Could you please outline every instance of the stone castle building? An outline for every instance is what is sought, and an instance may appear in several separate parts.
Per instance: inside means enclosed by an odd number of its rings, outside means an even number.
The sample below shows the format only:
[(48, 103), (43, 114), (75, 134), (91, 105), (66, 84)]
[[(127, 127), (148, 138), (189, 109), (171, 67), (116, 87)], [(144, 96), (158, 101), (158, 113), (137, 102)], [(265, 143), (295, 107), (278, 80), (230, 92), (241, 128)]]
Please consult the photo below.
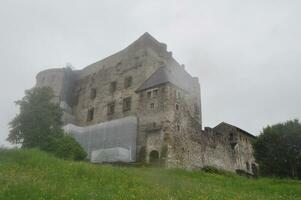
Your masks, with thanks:
[(203, 129), (202, 124), (200, 85), (197, 77), (193, 77), (185, 70), (185, 66), (178, 63), (173, 57), (171, 52), (167, 51), (167, 45), (159, 42), (146, 32), (128, 47), (112, 55), (81, 70), (73, 70), (69, 68), (50, 69), (40, 72), (37, 76), (36, 87), (51, 87), (55, 95), (54, 102), (59, 103), (64, 112), (63, 120), (65, 125), (65, 131), (74, 136), (77, 141), (81, 144), (88, 153), (88, 158), (93, 162), (112, 162), (116, 161), (131, 162), (160, 162), (169, 167), (200, 168), (206, 166), (212, 166), (231, 171), (242, 170), (250, 172), (256, 167), (252, 152), (251, 142), (254, 136), (239, 128), (223, 122), (215, 127)]

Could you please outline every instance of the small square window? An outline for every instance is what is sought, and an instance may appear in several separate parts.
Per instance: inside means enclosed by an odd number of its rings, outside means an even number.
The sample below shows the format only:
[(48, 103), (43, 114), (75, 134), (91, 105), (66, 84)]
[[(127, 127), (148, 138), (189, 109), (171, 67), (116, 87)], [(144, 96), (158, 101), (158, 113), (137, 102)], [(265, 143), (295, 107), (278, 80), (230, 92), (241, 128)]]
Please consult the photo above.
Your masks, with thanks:
[(115, 102), (112, 102), (108, 104), (107, 109), (107, 114), (109, 115), (113, 115), (115, 111)]
[(180, 108), (179, 104), (176, 104), (176, 110), (178, 111)]
[(94, 116), (94, 108), (91, 108), (88, 110), (87, 119), (88, 122), (93, 120)]
[(235, 134), (231, 133), (229, 135), (229, 140), (233, 140), (234, 139), (234, 135)]
[(124, 87), (127, 88), (131, 87), (132, 85), (132, 77), (131, 76), (126, 78), (125, 77)]
[(116, 91), (117, 86), (117, 82), (115, 81), (113, 82), (111, 82), (110, 87), (110, 92), (113, 93)]
[(123, 100), (123, 110), (124, 112), (132, 110), (131, 109), (131, 97), (129, 97), (124, 99)]
[(152, 92), (150, 91), (147, 92), (147, 97), (150, 98), (151, 98), (152, 94)]

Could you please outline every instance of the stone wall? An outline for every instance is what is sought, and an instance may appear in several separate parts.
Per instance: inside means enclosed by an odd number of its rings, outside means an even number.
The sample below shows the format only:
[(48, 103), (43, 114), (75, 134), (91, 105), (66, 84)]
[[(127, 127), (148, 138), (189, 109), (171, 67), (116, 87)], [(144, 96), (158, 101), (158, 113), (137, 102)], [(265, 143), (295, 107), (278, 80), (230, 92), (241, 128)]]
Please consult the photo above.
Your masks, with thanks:
[[(238, 128), (224, 123), (212, 129), (202, 130), (202, 116), (200, 87), (198, 78), (193, 77), (187, 73), (184, 66), (180, 64), (172, 57), (172, 53), (167, 51), (167, 46), (157, 41), (148, 34), (144, 34), (136, 41), (123, 50), (98, 62), (92, 64), (81, 70), (73, 71), (67, 68), (46, 70), (37, 74), (37, 82), (36, 86), (41, 87), (47, 86), (53, 88), (55, 95), (55, 102), (60, 104), (64, 112), (64, 124), (70, 123), (76, 126), (86, 128), (131, 116), (137, 118), (137, 133), (135, 151), (139, 161), (150, 161), (154, 158), (150, 154), (156, 155), (169, 167), (200, 168), (206, 166), (213, 166), (227, 170), (233, 171), (240, 169), (250, 172), (250, 166), (254, 161), (251, 144), (252, 136)], [(163, 73), (167, 73), (162, 76), (167, 81), (142, 89), (139, 88), (156, 72), (164, 68)], [(102, 152), (101, 148), (98, 152)]]

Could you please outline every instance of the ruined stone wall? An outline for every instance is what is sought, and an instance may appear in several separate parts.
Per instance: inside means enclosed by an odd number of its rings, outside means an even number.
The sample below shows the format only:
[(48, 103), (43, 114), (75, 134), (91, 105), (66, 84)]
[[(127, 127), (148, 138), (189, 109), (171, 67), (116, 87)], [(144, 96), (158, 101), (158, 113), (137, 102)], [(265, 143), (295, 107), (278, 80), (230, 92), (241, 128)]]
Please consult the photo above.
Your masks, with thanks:
[[(229, 171), (243, 170), (247, 172), (252, 173), (252, 164), (255, 164), (255, 160), (253, 154), (251, 143), (252, 138), (236, 130), (226, 131), (221, 133), (214, 130), (208, 128), (204, 131), (197, 132), (197, 127), (195, 130), (191, 129), (189, 133), (185, 134), (174, 134), (174, 141), (170, 148), (167, 163), (167, 167), (180, 167), (192, 169), (199, 169), (206, 166), (212, 166), (221, 169)], [(229, 138), (231, 133), (233, 133), (239, 137), (237, 144), (233, 145), (233, 140)]]
[(252, 164), (255, 164), (251, 143), (253, 138), (244, 132), (234, 127), (223, 124), (213, 129), (207, 128), (203, 132), (198, 109), (196, 110), (194, 105), (198, 103), (199, 99), (192, 95), (174, 86), (171, 87), (170, 105), (175, 105), (169, 125), (171, 136), (167, 143), (168, 151), (166, 162), (166, 167), (180, 167), (192, 169), (205, 167), (206, 166), (214, 166), (214, 167), (234, 172), (238, 169), (252, 173)]

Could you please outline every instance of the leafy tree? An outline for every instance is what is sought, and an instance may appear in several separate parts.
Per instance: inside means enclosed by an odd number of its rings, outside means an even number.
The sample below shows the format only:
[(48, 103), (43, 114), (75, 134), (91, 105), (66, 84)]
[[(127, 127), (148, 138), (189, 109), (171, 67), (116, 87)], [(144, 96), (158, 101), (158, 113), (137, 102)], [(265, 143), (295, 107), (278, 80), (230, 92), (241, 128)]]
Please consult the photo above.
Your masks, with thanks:
[(51, 88), (35, 88), (25, 91), (25, 95), (22, 100), (16, 101), (16, 105), (20, 106), (20, 112), (9, 124), (11, 129), (7, 140), (14, 144), (21, 144), (23, 148), (41, 148), (46, 143), (49, 136), (53, 136), (62, 134), (63, 132), (61, 128), (62, 124), (61, 120), (62, 112), (59, 105), (52, 103), (51, 100), (54, 96)]
[(61, 120), (62, 112), (58, 104), (54, 104), (51, 100), (54, 96), (51, 88), (44, 87), (42, 88), (35, 88), (25, 91), (25, 96), (20, 100), (15, 103), (20, 107), (20, 112), (9, 124), (11, 129), (7, 140), (14, 144), (21, 144), (21, 148), (38, 148), (52, 153), (62, 158), (70, 158), (79, 160), (84, 158), (86, 154), (79, 144), (70, 136), (66, 136), (61, 128), (63, 124)]
[(281, 123), (270, 126), (267, 126), (256, 140), (253, 145), (254, 151), (254, 155), (256, 159), (259, 164), (260, 170), (262, 175), (275, 176), (285, 177), (287, 176), (297, 178), (301, 178), (301, 123), (297, 120), (294, 120)]

